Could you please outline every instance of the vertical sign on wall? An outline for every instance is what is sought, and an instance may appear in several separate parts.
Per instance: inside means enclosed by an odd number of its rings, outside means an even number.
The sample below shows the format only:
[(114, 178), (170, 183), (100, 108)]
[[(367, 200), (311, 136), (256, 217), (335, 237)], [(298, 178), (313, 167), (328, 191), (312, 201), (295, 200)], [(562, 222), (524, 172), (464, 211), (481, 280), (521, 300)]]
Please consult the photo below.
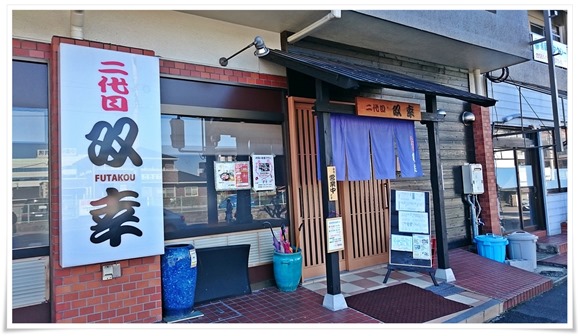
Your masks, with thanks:
[(155, 57), (133, 54), (66, 44), (60, 44), (60, 154), (61, 162), (60, 181), (61, 187), (60, 262), (62, 267), (74, 266), (163, 254), (164, 249), (163, 208), (162, 191), (159, 60)]
[(338, 199), (337, 186), (336, 167), (334, 166), (328, 166), (327, 169), (328, 183), (329, 201), (337, 201)]

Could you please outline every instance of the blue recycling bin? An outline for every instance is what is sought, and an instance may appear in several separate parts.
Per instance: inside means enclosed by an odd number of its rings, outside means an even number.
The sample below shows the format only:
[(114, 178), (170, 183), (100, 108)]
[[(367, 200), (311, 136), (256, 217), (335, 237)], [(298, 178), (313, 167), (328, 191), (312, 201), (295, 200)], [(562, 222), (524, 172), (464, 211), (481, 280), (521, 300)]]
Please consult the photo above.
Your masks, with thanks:
[(291, 292), (296, 290), (300, 281), (302, 274), (302, 256), (301, 251), (299, 248), (298, 251), (293, 253), (281, 253), (274, 251), (273, 260), (274, 279), (279, 290), (285, 292)]
[(161, 259), (162, 285), (162, 308), (164, 316), (177, 316), (186, 315), (192, 312), (193, 310), (197, 277), (197, 259), (194, 246), (191, 244), (177, 244), (165, 246), (164, 254)]
[(476, 240), (478, 255), (503, 263), (505, 262), (506, 254), (506, 246), (509, 244), (508, 239), (502, 236), (491, 234), (484, 235), (480, 235), (475, 237), (475, 242)]

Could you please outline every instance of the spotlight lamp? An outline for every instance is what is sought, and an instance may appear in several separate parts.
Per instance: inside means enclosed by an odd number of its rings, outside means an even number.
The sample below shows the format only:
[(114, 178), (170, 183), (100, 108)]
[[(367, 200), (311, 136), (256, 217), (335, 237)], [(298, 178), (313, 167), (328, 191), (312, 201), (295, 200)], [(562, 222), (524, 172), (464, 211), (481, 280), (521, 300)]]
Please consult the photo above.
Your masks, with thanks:
[(219, 60), (220, 65), (224, 67), (228, 65), (228, 61), (232, 58), (236, 56), (240, 53), (244, 51), (253, 46), (255, 46), (256, 50), (255, 49), (254, 55), (258, 57), (262, 57), (268, 54), (269, 50), (266, 46), (262, 37), (258, 36), (256, 36), (253, 42), (248, 45), (231, 56), (226, 58), (227, 57), (221, 57)]
[(472, 112), (468, 111), (464, 111), (461, 116), (461, 119), (464, 125), (467, 125), (465, 126), (472, 124), (476, 119), (475, 115)]

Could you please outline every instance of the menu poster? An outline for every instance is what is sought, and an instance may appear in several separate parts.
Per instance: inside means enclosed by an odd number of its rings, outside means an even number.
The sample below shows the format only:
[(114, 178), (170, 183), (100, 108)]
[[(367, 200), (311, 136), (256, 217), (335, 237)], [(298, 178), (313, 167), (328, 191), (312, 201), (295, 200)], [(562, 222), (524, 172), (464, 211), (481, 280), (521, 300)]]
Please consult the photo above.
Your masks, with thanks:
[(412, 235), (413, 243), (413, 258), (418, 259), (431, 260), (431, 255), (430, 242), (429, 235), (423, 235), (416, 234)]
[(425, 212), (415, 212), (399, 211), (399, 232), (425, 233), (425, 234), (429, 233), (429, 225), (428, 214)]
[(334, 218), (330, 218), (326, 219), (327, 237), (327, 252), (329, 253), (339, 251), (344, 249), (343, 229), (342, 222), (342, 217), (336, 217)]
[(396, 193), (396, 204), (395, 211), (406, 211), (425, 212), (425, 196), (424, 192), (401, 191), (397, 190)]
[(250, 189), (249, 170), (249, 161), (236, 161), (232, 162), (214, 162), (215, 187), (216, 191), (237, 190)]
[(275, 184), (274, 165), (274, 155), (252, 155), (252, 164), (253, 188), (255, 191), (270, 190), (275, 190), (276, 188)]
[(391, 248), (392, 250), (405, 251), (411, 252), (413, 250), (412, 247), (413, 246), (412, 237), (404, 235), (398, 235), (395, 234), (391, 235)]

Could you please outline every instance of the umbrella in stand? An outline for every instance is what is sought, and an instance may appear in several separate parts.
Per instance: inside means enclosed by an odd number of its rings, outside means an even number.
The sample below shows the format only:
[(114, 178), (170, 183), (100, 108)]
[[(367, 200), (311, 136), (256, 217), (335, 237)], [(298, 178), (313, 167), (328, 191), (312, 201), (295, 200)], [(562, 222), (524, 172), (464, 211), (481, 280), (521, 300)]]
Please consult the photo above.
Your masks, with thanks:
[(290, 243), (286, 238), (286, 228), (284, 224), (282, 224), (281, 229), (281, 236), (282, 240), (281, 242), (283, 250), (282, 252), (285, 253), (291, 253), (293, 252), (291, 246), (290, 248)]
[(276, 252), (280, 252), (282, 251), (281, 247), (281, 243), (280, 242), (276, 237), (274, 233), (270, 222), (265, 222), (264, 224), (269, 226), (270, 229), (273, 237), (273, 245)]

